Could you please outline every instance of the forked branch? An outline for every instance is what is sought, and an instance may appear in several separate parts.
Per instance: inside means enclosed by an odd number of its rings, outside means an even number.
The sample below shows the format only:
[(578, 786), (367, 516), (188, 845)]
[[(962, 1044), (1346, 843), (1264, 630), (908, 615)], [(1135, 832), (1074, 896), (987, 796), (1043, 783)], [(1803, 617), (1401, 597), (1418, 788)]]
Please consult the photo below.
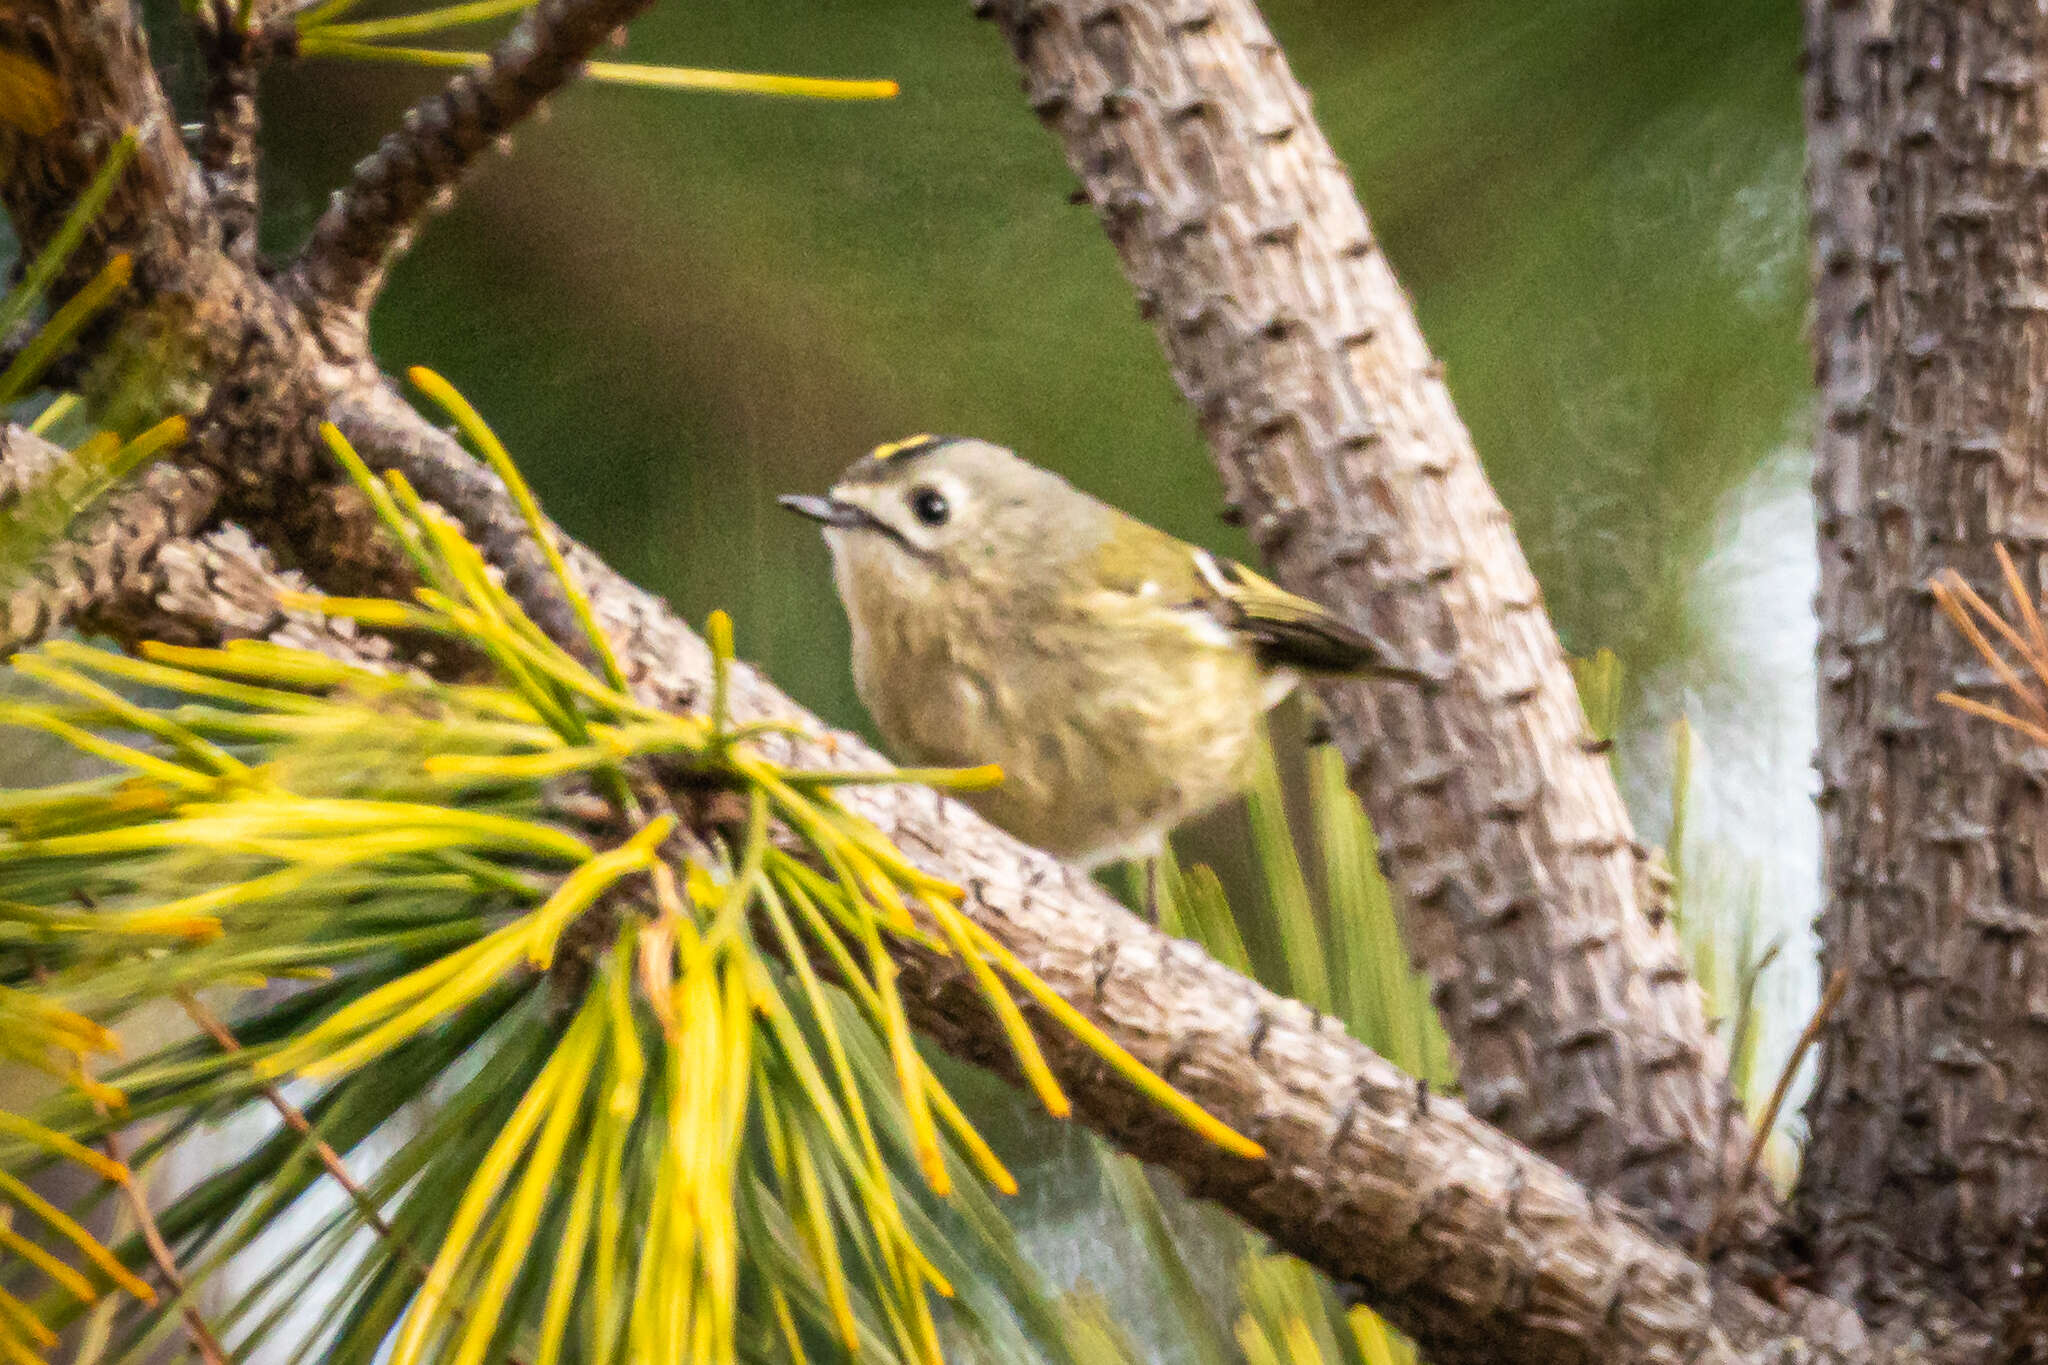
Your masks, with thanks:
[(441, 205), (473, 163), (578, 73), (588, 54), (651, 4), (653, 0), (541, 0), (491, 52), (487, 66), (456, 75), (443, 90), (417, 104), (363, 163), (316, 225), (292, 272), (301, 300), (353, 331), (359, 331), (391, 265), (407, 248), (428, 212)]
[(1409, 307), (1343, 169), (1252, 0), (983, 0), (1015, 51), (1033, 107), (1060, 139), (1203, 426), (1232, 504), (1285, 584), (1334, 607), (1416, 664), (1441, 666), (1446, 685), (1429, 691), (1359, 682), (1325, 688), (1335, 733), (1403, 894), (1474, 1111), (1689, 1240), (1705, 1227), (1747, 1136), (1724, 1132), (1725, 1066), (1673, 929), (1646, 897), (1645, 858), (1602, 752), (1587, 729), (1570, 670), (1533, 578)]

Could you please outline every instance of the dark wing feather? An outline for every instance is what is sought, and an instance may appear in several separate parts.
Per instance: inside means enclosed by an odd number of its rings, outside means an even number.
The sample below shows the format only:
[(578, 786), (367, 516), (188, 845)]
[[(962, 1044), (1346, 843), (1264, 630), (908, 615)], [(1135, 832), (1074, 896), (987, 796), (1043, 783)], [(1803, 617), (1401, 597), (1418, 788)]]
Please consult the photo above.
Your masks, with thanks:
[(1396, 660), (1385, 646), (1310, 600), (1291, 593), (1235, 562), (1197, 551), (1197, 568), (1212, 593), (1206, 604), (1221, 623), (1252, 641), (1263, 663), (1313, 673), (1358, 674), (1425, 684), (1435, 681), (1429, 673)]

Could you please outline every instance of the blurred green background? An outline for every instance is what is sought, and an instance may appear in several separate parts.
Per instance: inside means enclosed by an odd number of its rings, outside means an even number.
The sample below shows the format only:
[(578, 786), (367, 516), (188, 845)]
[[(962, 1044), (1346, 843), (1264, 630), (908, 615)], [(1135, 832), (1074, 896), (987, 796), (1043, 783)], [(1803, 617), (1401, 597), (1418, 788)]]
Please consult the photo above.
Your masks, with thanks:
[[(451, 376), (495, 422), (561, 522), (695, 620), (716, 605), (736, 613), (743, 651), (835, 721), (860, 723), (819, 538), (772, 505), (775, 492), (816, 489), (869, 444), (924, 428), (991, 435), (1177, 533), (1235, 551), (1196, 431), (1090, 211), (1065, 202), (1073, 183), (1056, 144), (1025, 107), (1004, 41), (954, 0), (671, 0), (632, 29), (633, 60), (900, 80), (897, 101), (854, 106), (578, 86), (488, 165), (403, 264), (376, 316), (376, 342), (390, 366), (424, 362)], [(1360, 188), (1574, 651), (1613, 646), (1639, 680), (1679, 662), (1711, 669), (1713, 631), (1688, 604), (1723, 498), (1801, 425), (1804, 387), (1795, 8), (1775, 1), (1276, 0), (1263, 8)], [(284, 73), (268, 86), (268, 243), (294, 247), (348, 168), (437, 74), (325, 61)]]

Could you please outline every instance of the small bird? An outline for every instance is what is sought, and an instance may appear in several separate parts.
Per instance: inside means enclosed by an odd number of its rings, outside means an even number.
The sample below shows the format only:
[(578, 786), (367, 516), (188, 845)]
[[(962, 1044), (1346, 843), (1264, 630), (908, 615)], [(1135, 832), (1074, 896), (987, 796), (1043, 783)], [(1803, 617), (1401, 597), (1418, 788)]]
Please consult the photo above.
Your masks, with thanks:
[(889, 746), (906, 762), (948, 765), (999, 764), (1004, 781), (965, 798), (1011, 834), (1083, 868), (1159, 854), (1170, 829), (1241, 792), (1250, 780), (1261, 719), (1307, 673), (1355, 674), (1427, 684), (1428, 675), (1397, 663), (1366, 634), (1245, 568), (1139, 521), (995, 444), (966, 437), (920, 435), (880, 446), (850, 467), (825, 497), (785, 495), (780, 504), (822, 524), (851, 628), (855, 685)]

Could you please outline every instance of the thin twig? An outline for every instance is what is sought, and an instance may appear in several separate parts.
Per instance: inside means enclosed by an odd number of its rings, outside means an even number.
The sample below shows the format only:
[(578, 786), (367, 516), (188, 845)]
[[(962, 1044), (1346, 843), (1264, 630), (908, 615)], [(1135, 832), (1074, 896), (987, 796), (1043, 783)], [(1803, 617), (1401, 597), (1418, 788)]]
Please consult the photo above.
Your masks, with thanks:
[[(189, 1292), (174, 1255), (158, 1228), (142, 1190), (140, 1180), (132, 1176), (119, 1184), (139, 1232), (160, 1274), (171, 1292), (182, 1298)], [(182, 1317), (194, 1347), (207, 1365), (229, 1365), (232, 1359), (202, 1317), (196, 1305), (187, 1302), (182, 1310)], [(117, 1135), (110, 1130), (101, 1141), (108, 1158), (124, 1166), (128, 1164)]]
[[(379, 1238), (387, 1243), (405, 1266), (424, 1284), (430, 1268), (395, 1230), (361, 1184), (354, 1179), (335, 1150), (318, 1132), (300, 1108), (287, 1099), (273, 1082), (264, 1082), (259, 1089), (286, 1125), (307, 1142), (327, 1172), (349, 1196), (363, 1220)], [(191, 992), (179, 992), (177, 999), (189, 1018), (229, 1054), (240, 1054), (244, 1049), (230, 1027)], [(505, 1365), (526, 1365), (521, 1357), (508, 1353)], [(451, 1315), (460, 1320), (465, 1316), (461, 1305), (450, 1306)]]
[[(400, 1255), (424, 1275), (426, 1269), (403, 1239), (399, 1238), (362, 1186), (350, 1175), (337, 1152), (319, 1135), (302, 1111), (281, 1093), (274, 1083), (264, 1082), (260, 1091), (289, 1128), (307, 1141), (329, 1175), (347, 1192), (365, 1222), (381, 1237), (391, 1242)], [(191, 992), (180, 992), (177, 999), (190, 1019), (213, 1038), (225, 1053), (238, 1054), (244, 1049), (228, 1026)]]
[(257, 5), (244, 17), (234, 0), (200, 0), (194, 22), (209, 72), (198, 156), (209, 197), (221, 228), (223, 248), (240, 260), (254, 260), (260, 215), (258, 90), (262, 67), (274, 52), (293, 43), (297, 33), (287, 20), (273, 26), (265, 21), (266, 5)]
[(321, 217), (292, 271), (292, 282), (303, 301), (358, 328), (382, 286), (387, 269), (408, 246), (426, 214), (440, 203), (476, 160), (579, 73), (588, 54), (652, 4), (653, 0), (541, 0), (492, 51), (486, 68), (458, 73), (443, 90), (420, 102), (357, 168), (350, 182)]
[(1695, 1245), (1695, 1259), (1706, 1260), (1713, 1254), (1732, 1214), (1752, 1182), (1795, 1075), (1845, 993), (1849, 978), (1849, 968), (1843, 965), (1832, 974), (1813, 1013), (1794, 1046), (1755, 1125), (1751, 1141), (1734, 1183), (1725, 1192), (1713, 1217)]

